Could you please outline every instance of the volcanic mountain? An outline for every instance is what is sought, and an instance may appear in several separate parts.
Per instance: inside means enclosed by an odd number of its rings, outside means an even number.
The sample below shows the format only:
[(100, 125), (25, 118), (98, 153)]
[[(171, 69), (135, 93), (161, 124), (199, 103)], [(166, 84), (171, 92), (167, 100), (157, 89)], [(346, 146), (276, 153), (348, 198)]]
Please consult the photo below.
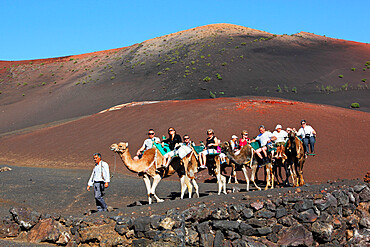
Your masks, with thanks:
[(348, 108), (352, 102), (360, 102), (360, 110), (370, 112), (368, 84), (370, 63), (370, 46), (367, 44), (335, 39), (303, 32), (291, 35), (277, 35), (240, 26), (228, 24), (213, 24), (175, 33), (152, 39), (128, 47), (80, 55), (46, 59), (21, 61), (0, 61), (0, 134), (33, 126), (92, 114), (115, 105), (134, 101), (208, 98), (213, 97), (258, 96), (271, 96), (308, 102), (329, 104)]

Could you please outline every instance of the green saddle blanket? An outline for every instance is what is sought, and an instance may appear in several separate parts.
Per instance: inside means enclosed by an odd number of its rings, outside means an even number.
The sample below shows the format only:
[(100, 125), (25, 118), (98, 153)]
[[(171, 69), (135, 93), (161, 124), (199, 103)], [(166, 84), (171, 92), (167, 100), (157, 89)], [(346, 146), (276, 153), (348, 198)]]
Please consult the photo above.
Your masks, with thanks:
[(160, 143), (154, 143), (154, 146), (159, 150), (162, 155), (162, 156), (171, 151), (168, 144), (167, 145), (166, 142), (162, 148), (162, 144)]

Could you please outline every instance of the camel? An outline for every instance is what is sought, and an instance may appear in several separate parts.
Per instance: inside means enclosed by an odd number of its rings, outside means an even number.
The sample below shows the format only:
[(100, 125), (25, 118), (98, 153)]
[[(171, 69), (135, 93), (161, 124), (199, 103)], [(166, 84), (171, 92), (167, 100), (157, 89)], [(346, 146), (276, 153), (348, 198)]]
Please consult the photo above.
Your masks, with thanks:
[[(279, 184), (283, 184), (283, 186), (288, 186), (289, 184), (289, 177), (291, 173), (291, 168), (288, 164), (287, 159), (287, 157), (285, 153), (285, 146), (283, 145), (279, 145), (281, 146), (277, 146), (276, 155), (275, 154), (272, 158), (274, 162), (273, 163), (273, 168), (275, 176), (277, 180), (278, 185)], [(281, 168), (284, 167), (286, 175), (285, 181), (281, 173)], [(282, 182), (280, 183), (279, 178), (279, 176)]]
[[(258, 168), (258, 157), (255, 152), (251, 145), (243, 146), (238, 155), (235, 155), (232, 151), (229, 142), (224, 142), (222, 146), (223, 151), (229, 159), (231, 163), (235, 163), (235, 165), (241, 167), (247, 183), (247, 191), (249, 191), (249, 181), (251, 180), (254, 184), (254, 185), (258, 190), (262, 189), (258, 186), (257, 186), (254, 179), (256, 172)], [(274, 177), (272, 164), (271, 162), (266, 165), (265, 169), (266, 171), (266, 184), (265, 189), (266, 191), (269, 187), (274, 188)], [(246, 168), (248, 167), (252, 169), (251, 179), (249, 180)]]
[(293, 130), (288, 133), (288, 139), (285, 150), (285, 153), (287, 157), (287, 161), (289, 165), (293, 166), (292, 172), (291, 177), (292, 175), (293, 186), (296, 187), (301, 186), (305, 184), (303, 177), (303, 165), (305, 161), (306, 157), (304, 150), (303, 144), (296, 135), (296, 131)]
[(216, 177), (218, 185), (218, 195), (220, 195), (222, 191), (225, 194), (227, 194), (226, 189), (226, 178), (225, 176), (221, 174), (221, 170), (220, 159), (219, 155), (211, 155), (213, 156), (207, 155), (207, 162), (206, 162), (208, 170), (208, 173), (212, 176)]
[[(249, 191), (249, 186), (250, 180), (252, 181), (255, 187), (259, 190), (261, 190), (261, 189), (255, 182), (254, 178), (258, 165), (256, 159), (253, 159), (253, 158), (255, 154), (253, 149), (250, 145), (246, 145), (242, 147), (238, 155), (234, 155), (236, 154), (231, 150), (231, 146), (229, 142), (224, 142), (222, 145), (222, 150), (225, 154), (229, 160), (229, 164), (234, 164), (232, 172), (232, 175), (234, 172), (235, 180), (236, 182), (236, 173), (235, 171), (236, 167), (241, 167), (247, 183), (247, 191)], [(247, 169), (249, 166), (252, 170), (251, 177), (249, 180)]]
[[(184, 179), (188, 178), (193, 185), (198, 198), (199, 198), (199, 189), (195, 179), (195, 174), (198, 170), (199, 159), (197, 153), (192, 147), (192, 151), (184, 157), (181, 161), (181, 162), (184, 167), (185, 172), (186, 176), (184, 176)], [(181, 189), (181, 198), (183, 198), (185, 192), (187, 187), (183, 186)], [(189, 198), (191, 198), (191, 189), (189, 192)]]
[[(146, 150), (142, 158), (138, 160), (133, 160), (129, 152), (128, 146), (128, 142), (121, 142), (117, 144), (112, 144), (110, 147), (111, 150), (119, 154), (124, 165), (132, 172), (136, 173), (143, 178), (145, 184), (147, 189), (148, 199), (149, 204), (153, 203), (152, 202), (152, 195), (156, 200), (158, 202), (163, 202), (164, 200), (159, 198), (156, 194), (155, 190), (158, 184), (162, 178), (170, 176), (176, 173), (179, 175), (181, 183), (181, 191), (185, 192), (186, 189), (183, 187), (187, 186), (189, 193), (189, 197), (191, 197), (192, 190), (192, 186), (187, 176), (183, 166), (181, 166), (180, 162), (176, 163), (172, 161), (171, 165), (166, 168), (162, 166), (163, 157), (160, 152), (160, 151), (155, 148), (150, 149)], [(198, 191), (198, 187), (195, 187), (197, 194), (199, 195)], [(153, 180), (152, 185), (150, 179), (151, 177)], [(194, 169), (192, 165), (189, 169)], [(183, 199), (183, 193), (180, 198)]]

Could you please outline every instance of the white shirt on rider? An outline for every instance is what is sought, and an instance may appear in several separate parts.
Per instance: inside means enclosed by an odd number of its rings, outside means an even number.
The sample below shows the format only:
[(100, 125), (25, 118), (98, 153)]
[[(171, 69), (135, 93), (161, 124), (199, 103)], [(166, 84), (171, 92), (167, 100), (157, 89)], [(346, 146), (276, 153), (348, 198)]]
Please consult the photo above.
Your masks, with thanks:
[(285, 144), (286, 140), (287, 136), (288, 138), (288, 133), (284, 130), (279, 131), (281, 132), (275, 131), (271, 134), (277, 138), (275, 141), (275, 143), (279, 143), (284, 142)]
[(261, 146), (262, 147), (267, 145), (268, 141), (272, 138), (273, 134), (269, 131), (266, 131), (262, 134), (259, 135), (254, 139), (260, 142)]
[(305, 135), (308, 134), (310, 135), (310, 137), (314, 136), (313, 131), (314, 133), (314, 129), (311, 126), (307, 125), (303, 128), (302, 126), (299, 130), (297, 134), (297, 136), (302, 137), (300, 138), (305, 138)]

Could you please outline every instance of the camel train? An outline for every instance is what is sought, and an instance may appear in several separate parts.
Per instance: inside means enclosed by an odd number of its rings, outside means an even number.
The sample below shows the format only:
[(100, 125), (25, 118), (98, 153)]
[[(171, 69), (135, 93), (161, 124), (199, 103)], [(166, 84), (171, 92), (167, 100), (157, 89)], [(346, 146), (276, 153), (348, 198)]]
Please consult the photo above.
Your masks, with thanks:
[[(148, 202), (150, 205), (154, 199), (158, 202), (164, 201), (156, 195), (156, 188), (161, 179), (177, 174), (180, 178), (181, 190), (181, 198), (182, 200), (187, 188), (189, 192), (189, 198), (191, 198), (193, 187), (198, 198), (199, 196), (199, 188), (195, 179), (196, 174), (199, 170), (199, 154), (194, 146), (191, 152), (181, 159), (174, 159), (167, 168), (163, 163), (163, 156), (156, 146), (145, 151), (141, 159), (133, 160), (130, 154), (127, 142), (121, 142), (110, 145), (111, 150), (119, 155), (124, 165), (132, 172), (136, 173), (143, 178), (147, 190)], [(261, 165), (261, 160), (256, 154), (255, 148), (250, 144), (244, 145), (236, 155), (231, 149), (230, 142), (223, 142), (221, 145), (221, 151), (225, 154), (227, 162), (221, 165), (221, 163), (219, 155), (207, 155), (207, 163), (208, 173), (217, 179), (218, 187), (218, 196), (222, 192), (226, 195), (226, 177), (222, 174), (226, 166), (232, 166), (232, 171), (229, 180), (231, 183), (231, 176), (235, 176), (235, 182), (238, 183), (236, 179), (236, 170), (242, 170), (247, 184), (246, 190), (249, 191), (251, 180), (254, 186), (258, 190), (262, 189), (255, 183), (255, 175)], [(266, 182), (265, 191), (269, 188), (273, 189), (275, 177), (279, 180), (279, 174), (284, 186), (289, 185), (289, 178), (290, 176), (294, 186), (300, 186), (304, 185), (303, 172), (303, 167), (306, 157), (304, 151), (302, 142), (297, 136), (295, 131), (291, 131), (285, 146), (279, 146), (273, 163), (270, 156), (270, 161), (264, 166), (266, 174)], [(286, 171), (286, 178), (284, 182), (280, 172), (278, 175), (276, 167), (284, 167)], [(249, 178), (247, 168), (252, 170)]]

